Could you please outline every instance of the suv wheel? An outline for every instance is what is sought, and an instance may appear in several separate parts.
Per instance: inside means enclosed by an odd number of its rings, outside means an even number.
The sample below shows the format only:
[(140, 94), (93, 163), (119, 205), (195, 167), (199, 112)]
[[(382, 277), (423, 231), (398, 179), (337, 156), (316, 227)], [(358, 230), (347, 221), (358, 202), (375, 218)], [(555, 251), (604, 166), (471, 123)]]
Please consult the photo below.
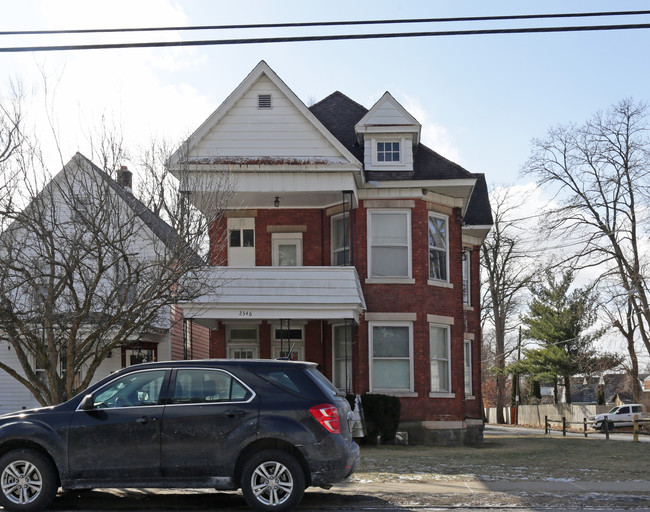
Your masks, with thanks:
[(283, 512), (291, 509), (297, 505), (302, 498), (305, 486), (305, 478), (302, 468), (296, 459), (288, 453), (277, 450), (267, 450), (258, 453), (245, 463), (242, 472), (242, 492), (249, 505), (254, 509), (266, 512)]
[(0, 458), (0, 504), (7, 510), (21, 512), (27, 512), (39, 510), (47, 506), (55, 496), (58, 489), (56, 471), (51, 462), (45, 457), (34, 450), (24, 449), (19, 449), (7, 453)]

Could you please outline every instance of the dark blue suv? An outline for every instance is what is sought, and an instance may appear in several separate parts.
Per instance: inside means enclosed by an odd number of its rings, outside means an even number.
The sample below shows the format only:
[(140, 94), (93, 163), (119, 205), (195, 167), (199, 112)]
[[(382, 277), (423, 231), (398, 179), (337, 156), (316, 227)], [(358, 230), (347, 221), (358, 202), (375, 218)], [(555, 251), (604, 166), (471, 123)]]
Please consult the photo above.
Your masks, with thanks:
[(359, 448), (352, 438), (348, 424), (350, 409), (348, 402), (312, 363), (263, 360), (196, 360), (145, 364), (128, 367), (107, 377), (70, 401), (56, 406), (0, 416), (0, 504), (9, 511), (31, 511), (46, 507), (59, 489), (85, 489), (115, 487), (140, 487), (241, 489), (246, 500), (256, 510), (284, 512), (298, 504), (306, 486), (328, 487), (350, 475), (359, 463)]

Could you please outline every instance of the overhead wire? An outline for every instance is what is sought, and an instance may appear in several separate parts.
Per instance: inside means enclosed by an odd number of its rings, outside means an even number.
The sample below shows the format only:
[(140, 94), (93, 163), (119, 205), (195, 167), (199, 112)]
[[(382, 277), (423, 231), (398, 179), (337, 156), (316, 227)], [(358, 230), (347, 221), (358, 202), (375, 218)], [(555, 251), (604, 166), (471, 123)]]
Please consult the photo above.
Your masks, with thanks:
[[(160, 41), (117, 43), (80, 44), (0, 47), (0, 53), (90, 50), (138, 48), (207, 46), (330, 41), (451, 36), (549, 33), (600, 31), (649, 29), (650, 23), (531, 27), (412, 32), (389, 32), (375, 33), (266, 37), (200, 40)], [(423, 23), (457, 21), (475, 21), (569, 17), (608, 16), (641, 15), (650, 14), (650, 11), (622, 11), (618, 12), (549, 14), (545, 15), (524, 15), (456, 18), (430, 18), (399, 20), (372, 20), (329, 22), (283, 23), (273, 24), (223, 25), (193, 27), (168, 27), (129, 29), (88, 29), (57, 31), (0, 31), (0, 35), (23, 35), (67, 33), (134, 32), (169, 30), (209, 30), (243, 28), (269, 28), (307, 26), (348, 25), (408, 23)]]
[(331, 35), (305, 36), (206, 40), (184, 41), (166, 41), (131, 43), (116, 43), (44, 46), (0, 47), (0, 53), (91, 50), (137, 48), (172, 47), (182, 47), (228, 45), (283, 43), (352, 40), (403, 38), (469, 35), (484, 35), (540, 33), (579, 32), (594, 31), (646, 29), (650, 28), (650, 24), (638, 24), (559, 27), (544, 27), (492, 29), (416, 32)]
[(378, 25), (409, 24), (488, 21), (498, 21), (544, 19), (579, 18), (613, 16), (636, 16), (650, 14), (650, 10), (638, 10), (636, 11), (616, 11), (594, 12), (514, 15), (476, 16), (462, 17), (390, 19), (372, 20), (355, 20), (337, 21), (303, 22), (215, 25), (155, 27), (88, 29), (35, 30), (0, 31), (0, 35), (43, 35), (66, 34), (107, 33), (150, 32), (161, 31), (227, 30), (234, 29), (287, 28)]

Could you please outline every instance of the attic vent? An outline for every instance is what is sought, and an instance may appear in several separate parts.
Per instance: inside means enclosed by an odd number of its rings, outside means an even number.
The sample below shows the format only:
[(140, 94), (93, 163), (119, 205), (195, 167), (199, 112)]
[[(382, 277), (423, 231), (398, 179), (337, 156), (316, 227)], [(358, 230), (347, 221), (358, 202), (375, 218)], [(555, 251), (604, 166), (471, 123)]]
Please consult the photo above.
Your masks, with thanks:
[(258, 97), (258, 108), (261, 109), (271, 109), (272, 107), (271, 98), (271, 94), (259, 94)]

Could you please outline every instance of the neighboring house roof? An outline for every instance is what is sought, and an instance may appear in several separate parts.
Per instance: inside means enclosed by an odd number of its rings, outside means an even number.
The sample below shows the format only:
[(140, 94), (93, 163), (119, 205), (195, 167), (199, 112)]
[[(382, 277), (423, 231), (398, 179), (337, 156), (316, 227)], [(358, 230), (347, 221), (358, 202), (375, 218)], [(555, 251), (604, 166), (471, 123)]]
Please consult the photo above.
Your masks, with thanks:
[[(146, 206), (129, 191), (117, 182), (85, 156), (77, 152), (68, 165), (74, 162), (78, 165), (86, 165), (100, 176), (111, 188), (133, 211), (152, 232), (169, 248), (174, 250), (178, 250), (181, 239), (177, 232), (167, 223)], [(195, 263), (204, 262), (197, 253), (186, 247), (188, 254)]]

